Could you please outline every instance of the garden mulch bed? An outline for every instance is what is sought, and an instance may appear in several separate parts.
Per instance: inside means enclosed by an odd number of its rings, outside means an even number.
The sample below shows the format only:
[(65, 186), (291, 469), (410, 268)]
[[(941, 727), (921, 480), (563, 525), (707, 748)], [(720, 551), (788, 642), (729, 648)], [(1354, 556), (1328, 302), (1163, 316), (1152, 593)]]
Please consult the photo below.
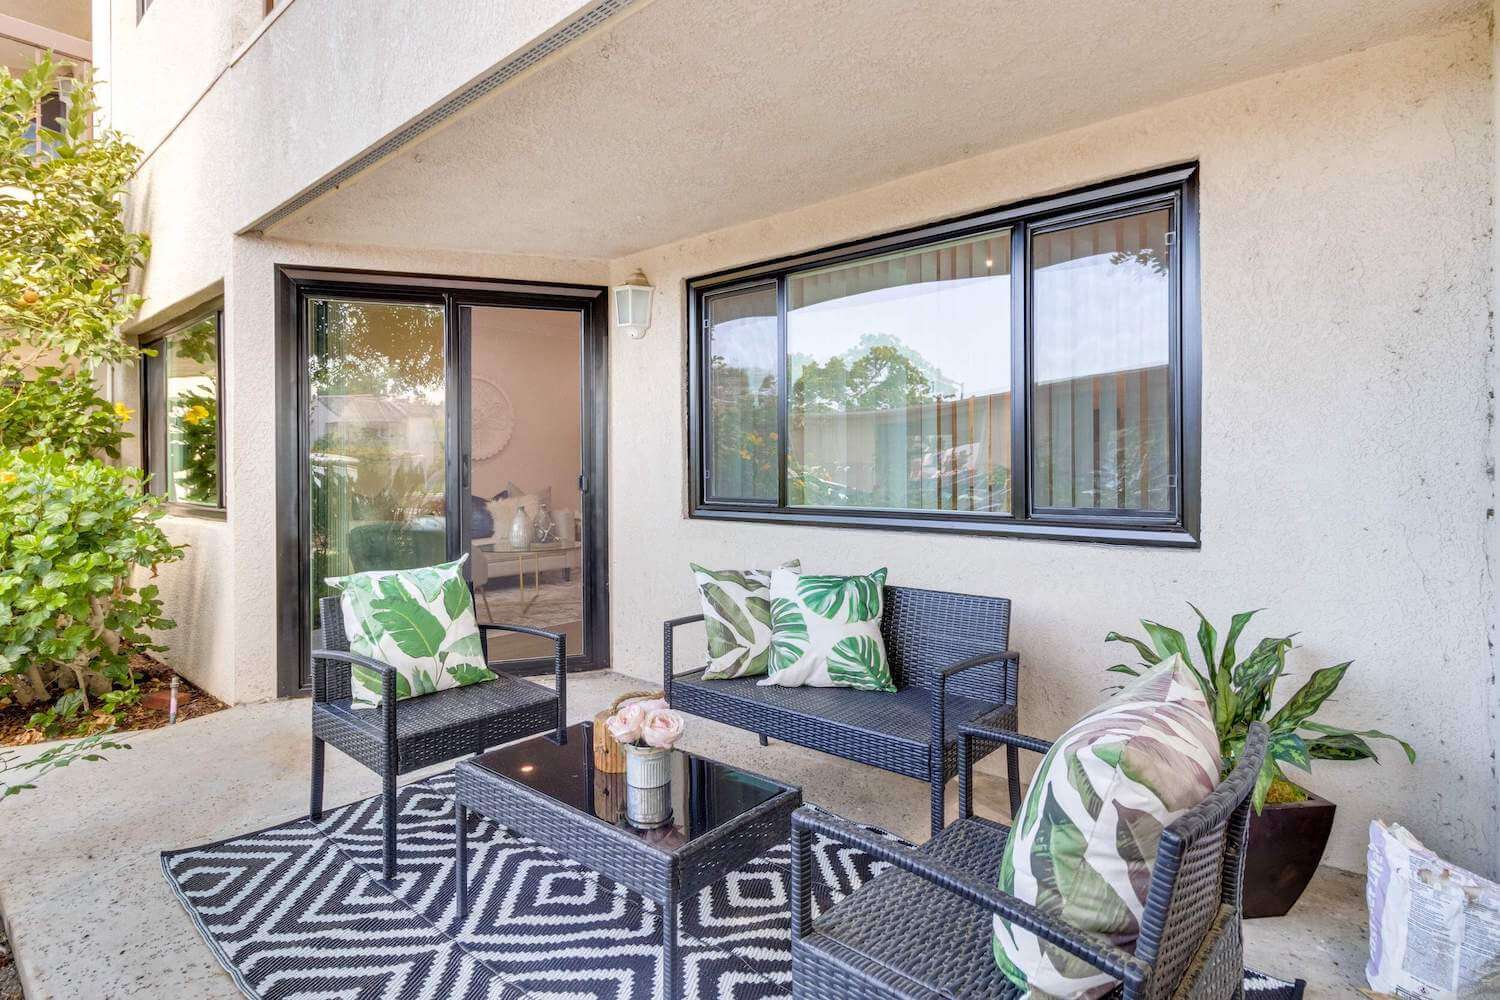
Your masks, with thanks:
[(13, 961), (4, 927), (0, 923), (0, 1000), (26, 1000), (18, 972)]
[[(168, 712), (165, 707), (148, 705), (146, 696), (154, 692), (168, 692), (173, 670), (145, 654), (131, 653), (131, 666), (135, 670), (142, 693), (142, 700), (125, 711), (119, 719), (117, 730), (123, 732), (153, 729), (168, 725)], [(24, 707), (0, 698), (0, 746), (20, 746), (42, 741), (45, 737), (27, 725), (37, 706)], [(222, 702), (192, 685), (185, 679), (179, 678), (179, 707), (177, 718), (179, 722), (216, 712), (226, 707)]]

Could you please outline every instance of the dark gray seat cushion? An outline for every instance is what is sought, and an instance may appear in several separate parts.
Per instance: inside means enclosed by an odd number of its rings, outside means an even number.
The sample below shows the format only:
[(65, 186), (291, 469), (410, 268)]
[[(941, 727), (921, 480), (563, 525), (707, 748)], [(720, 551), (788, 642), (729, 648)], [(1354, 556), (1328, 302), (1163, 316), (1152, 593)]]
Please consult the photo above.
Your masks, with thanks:
[[(837, 688), (758, 686), (754, 677), (704, 681), (702, 669), (672, 678), (674, 708), (810, 746), (798, 736), (817, 729), (820, 739), (814, 748), (889, 769), (893, 750), (903, 773), (926, 779), (931, 729), (931, 691), (922, 687), (910, 686), (893, 693)], [(995, 708), (995, 703), (950, 693), (945, 700), (945, 757), (955, 751), (958, 725)], [(869, 759), (876, 743), (883, 748), (876, 759)]]
[[(411, 761), (428, 759), (454, 740), (456, 733), (487, 721), (469, 741), (476, 745), (454, 750), (448, 757), (473, 752), (548, 728), (556, 713), (556, 694), (550, 688), (519, 678), (501, 674), (493, 680), (397, 701), (396, 705), (397, 744), (403, 770), (418, 765)], [(381, 707), (355, 707), (347, 697), (321, 704), (319, 708), (379, 743), (384, 741), (384, 725)]]
[[(951, 997), (1014, 998), (1021, 994), (1000, 972), (992, 953), (992, 917), (987, 911), (912, 874), (892, 868), (869, 882), (813, 923), (813, 932), (797, 946), (828, 955), (848, 964), (879, 969), (879, 977), (898, 985), (903, 994)], [(965, 819), (953, 824), (918, 850), (990, 881), (997, 877), (1008, 828), (979, 819)]]

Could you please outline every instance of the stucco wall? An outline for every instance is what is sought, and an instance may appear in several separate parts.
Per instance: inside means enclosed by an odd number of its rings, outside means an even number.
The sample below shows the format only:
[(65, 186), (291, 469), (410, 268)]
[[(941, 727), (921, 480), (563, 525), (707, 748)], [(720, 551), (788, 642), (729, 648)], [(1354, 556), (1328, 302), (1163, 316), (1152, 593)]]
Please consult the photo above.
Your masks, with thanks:
[(96, 63), (99, 77), (106, 81), (107, 121), (143, 148), (147, 157), (131, 193), (137, 220), (149, 220), (158, 253), (146, 276), (147, 315), (223, 276), (228, 267), (229, 237), (562, 22), (590, 6), (586, 0), (535, 0), (504, 4), (480, 0), (420, 0), (394, 5), (355, 0), (284, 0), (270, 17), (261, 18), (262, 0), (157, 0), (137, 24), (134, 0), (99, 0), (94, 15)]
[[(1486, 556), (1486, 510), (1492, 505), (1487, 418), (1492, 145), (1489, 23), (1479, 22), (1221, 90), (910, 177), (889, 185), (616, 261), (614, 281), (641, 266), (659, 289), (652, 330), (641, 341), (616, 343), (612, 356), (611, 566), (614, 667), (647, 678), (657, 676), (661, 620), (695, 610), (688, 560), (724, 566), (799, 558), (811, 571), (856, 572), (889, 565), (894, 583), (1009, 595), (1015, 601), (1013, 643), (1024, 654), (1022, 721), (1026, 730), (1053, 736), (1099, 699), (1104, 667), (1119, 657), (1100, 640), (1145, 615), (1188, 626), (1190, 599), (1216, 619), (1261, 606), (1255, 634), (1300, 632), (1293, 674), (1352, 658), (1355, 663), (1326, 721), (1405, 733), (1420, 752), (1416, 767), (1387, 751), (1384, 765), (1320, 763), (1309, 785), (1341, 806), (1328, 861), (1360, 869), (1368, 820), (1377, 815), (1401, 820), (1436, 849), (1483, 871), (1496, 872), (1496, 788), (1492, 767), (1492, 664), (1485, 635), (1493, 596)], [(683, 280), (695, 275), (1194, 158), (1200, 162), (1203, 356), (1202, 547), (1194, 551), (686, 520)]]

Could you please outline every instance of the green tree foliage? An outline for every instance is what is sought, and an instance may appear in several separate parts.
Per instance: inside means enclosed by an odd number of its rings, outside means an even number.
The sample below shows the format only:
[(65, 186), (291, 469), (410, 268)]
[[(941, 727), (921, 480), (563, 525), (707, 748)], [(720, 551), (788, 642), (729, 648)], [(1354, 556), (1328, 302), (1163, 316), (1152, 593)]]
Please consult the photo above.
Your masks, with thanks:
[[(126, 416), (89, 391), (91, 372), (99, 365), (133, 361), (136, 351), (118, 335), (119, 326), (140, 308), (141, 298), (127, 290), (131, 267), (142, 264), (149, 247), (146, 237), (128, 231), (121, 206), (125, 187), (140, 158), (140, 151), (111, 130), (89, 131), (95, 103), (87, 80), (71, 88), (67, 117), (58, 131), (35, 124), (36, 108), (59, 87), (59, 67), (46, 57), (23, 75), (0, 74), (1, 157), (0, 162), (0, 440), (8, 446), (35, 444), (87, 453), (117, 454), (120, 424)], [(115, 434), (109, 432), (108, 417), (115, 416)]]
[(89, 132), (94, 99), (86, 79), (72, 87), (67, 118), (57, 130), (36, 126), (35, 114), (43, 99), (59, 90), (59, 69), (49, 57), (21, 76), (0, 74), (0, 376), (0, 694), (25, 704), (52, 702), (36, 714), (53, 731), (59, 719), (79, 715), (90, 729), (104, 723), (89, 712), (125, 706), (136, 689), (128, 662), (131, 649), (156, 649), (151, 634), (170, 627), (154, 585), (135, 586), (136, 573), (182, 556), (157, 525), (160, 504), (143, 489), (141, 472), (107, 464), (101, 456), (117, 457), (128, 410), (98, 397), (93, 376), (99, 366), (133, 362), (139, 352), (118, 335), (119, 326), (139, 308), (141, 299), (127, 290), (131, 268), (144, 262), (147, 238), (128, 231), (122, 210), (125, 186), (139, 160), (140, 152), (112, 131)]
[(892, 344), (874, 344), (851, 360), (842, 355), (832, 357), (825, 364), (809, 363), (803, 366), (792, 387), (791, 410), (796, 414), (894, 409), (930, 403), (935, 398), (933, 380), (909, 352)]

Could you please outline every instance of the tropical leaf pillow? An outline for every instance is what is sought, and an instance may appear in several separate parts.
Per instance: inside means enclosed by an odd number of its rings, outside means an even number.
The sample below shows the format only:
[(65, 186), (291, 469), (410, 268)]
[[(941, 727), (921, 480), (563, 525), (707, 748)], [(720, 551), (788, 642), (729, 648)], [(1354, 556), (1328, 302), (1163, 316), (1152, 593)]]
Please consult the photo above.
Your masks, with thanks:
[[(998, 888), (1079, 929), (1096, 933), (1127, 949), (1137, 936), (1163, 828), (1211, 794), (1220, 774), (1219, 740), (1203, 692), (1179, 656), (1174, 656), (1130, 684), (1067, 731), (1045, 757), (1017, 814), (1002, 858)], [(1112, 989), (1116, 981), (1087, 963), (996, 916), (992, 950), (1003, 973), (1021, 990), (1061, 998), (1095, 998)]]
[[(770, 655), (771, 625), (769, 590), (771, 570), (709, 570), (697, 564), (691, 564), (699, 591), (707, 630), (709, 661), (703, 679), (722, 679), (762, 675), (766, 673)], [(793, 560), (780, 567), (793, 573), (800, 572), (800, 561)]]
[[(495, 679), (484, 660), (471, 594), (462, 571), (467, 554), (456, 561), (431, 567), (390, 571), (369, 571), (326, 581), (340, 591), (340, 602), (351, 652), (385, 662), (396, 669), (396, 696), (399, 700)], [(380, 673), (358, 665), (351, 669), (353, 703), (378, 706), (382, 697)]]
[(771, 574), (771, 638), (769, 674), (760, 685), (841, 687), (890, 692), (895, 692), (880, 628), (886, 568), (864, 576), (801, 575), (780, 568)]

